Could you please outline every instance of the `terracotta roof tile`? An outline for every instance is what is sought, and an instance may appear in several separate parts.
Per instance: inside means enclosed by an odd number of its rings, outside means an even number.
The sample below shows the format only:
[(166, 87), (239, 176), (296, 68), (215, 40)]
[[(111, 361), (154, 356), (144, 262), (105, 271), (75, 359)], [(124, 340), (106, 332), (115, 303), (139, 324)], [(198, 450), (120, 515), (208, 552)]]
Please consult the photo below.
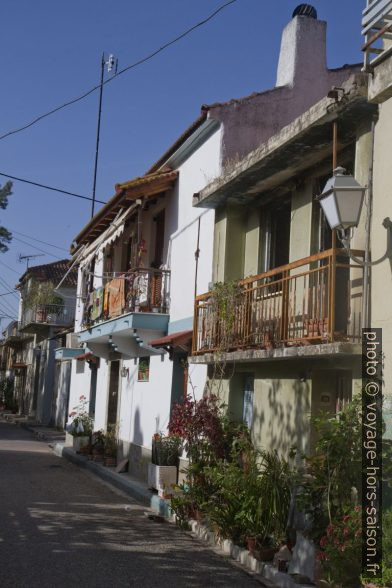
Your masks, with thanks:
[[(20, 278), (19, 283), (21, 283), (28, 277), (35, 277), (37, 280), (53, 282), (56, 286), (61, 280), (69, 269), (69, 259), (64, 259), (48, 264), (30, 267)], [(71, 288), (77, 286), (77, 268), (73, 268), (69, 273), (61, 286)]]

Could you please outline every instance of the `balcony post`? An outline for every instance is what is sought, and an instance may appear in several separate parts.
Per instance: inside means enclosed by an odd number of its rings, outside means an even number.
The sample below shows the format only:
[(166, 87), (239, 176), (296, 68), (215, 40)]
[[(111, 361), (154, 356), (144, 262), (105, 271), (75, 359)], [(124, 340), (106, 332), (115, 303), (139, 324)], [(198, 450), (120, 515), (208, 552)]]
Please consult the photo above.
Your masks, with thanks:
[(335, 338), (335, 316), (336, 294), (336, 259), (337, 249), (333, 248), (331, 256), (329, 259), (330, 272), (329, 289), (329, 296), (330, 310), (329, 314), (330, 324), (330, 333), (331, 341), (333, 342)]
[(288, 293), (289, 287), (289, 275), (290, 273), (288, 269), (283, 272), (282, 297), (282, 307), (281, 330), (281, 336), (280, 338), (282, 342), (286, 342), (288, 335), (288, 327), (289, 297)]

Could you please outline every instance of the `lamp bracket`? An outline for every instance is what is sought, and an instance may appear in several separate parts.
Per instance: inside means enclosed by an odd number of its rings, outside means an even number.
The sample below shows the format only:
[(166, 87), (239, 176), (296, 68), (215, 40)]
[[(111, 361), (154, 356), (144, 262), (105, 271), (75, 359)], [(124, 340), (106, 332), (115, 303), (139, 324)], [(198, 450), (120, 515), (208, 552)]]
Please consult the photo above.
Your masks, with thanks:
[(346, 230), (347, 231), (341, 230), (337, 231), (339, 239), (343, 245), (349, 256), (354, 262), (363, 267), (370, 267), (375, 266), (381, 263), (387, 259), (392, 260), (392, 223), (391, 218), (387, 217), (383, 220), (382, 225), (387, 231), (387, 246), (386, 253), (380, 258), (372, 262), (370, 261), (365, 262), (362, 260), (352, 255), (351, 250), (351, 240), (350, 229)]

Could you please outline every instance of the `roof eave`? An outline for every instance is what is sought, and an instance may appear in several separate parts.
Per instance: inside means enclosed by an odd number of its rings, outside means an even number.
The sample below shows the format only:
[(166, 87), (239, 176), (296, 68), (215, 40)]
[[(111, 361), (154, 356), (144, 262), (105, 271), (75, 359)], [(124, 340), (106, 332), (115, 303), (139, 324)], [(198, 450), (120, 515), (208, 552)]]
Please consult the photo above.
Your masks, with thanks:
[(339, 146), (343, 149), (354, 140), (355, 131), (361, 118), (373, 116), (376, 110), (367, 100), (367, 86), (362, 75), (351, 76), (347, 87), (348, 92), (345, 100), (338, 104), (327, 97), (320, 101), (235, 165), (233, 169), (213, 181), (199, 193), (194, 195), (193, 206), (205, 208), (216, 208), (228, 201), (240, 203), (249, 203), (249, 196), (256, 196), (267, 190), (271, 190), (301, 172), (327, 158), (332, 151), (332, 132), (330, 126), (333, 120), (340, 119), (342, 127), (339, 134)]

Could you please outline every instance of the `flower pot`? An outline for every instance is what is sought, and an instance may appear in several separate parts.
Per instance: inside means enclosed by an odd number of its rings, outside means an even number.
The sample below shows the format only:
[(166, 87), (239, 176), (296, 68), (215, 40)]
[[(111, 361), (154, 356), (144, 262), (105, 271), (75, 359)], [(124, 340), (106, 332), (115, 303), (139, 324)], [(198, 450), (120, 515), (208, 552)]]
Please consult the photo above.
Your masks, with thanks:
[(114, 467), (117, 465), (117, 461), (116, 457), (112, 456), (104, 456), (104, 465), (107, 467)]
[(260, 547), (262, 548), (257, 548), (252, 555), (257, 559), (264, 562), (269, 562), (273, 560), (277, 550), (276, 548), (266, 547)]
[(248, 550), (253, 556), (257, 549), (257, 539), (254, 537), (248, 537), (246, 538), (247, 546)]
[(74, 436), (73, 439), (73, 449), (76, 453), (80, 453), (81, 449), (84, 447), (88, 446), (90, 442), (90, 437), (88, 436)]

